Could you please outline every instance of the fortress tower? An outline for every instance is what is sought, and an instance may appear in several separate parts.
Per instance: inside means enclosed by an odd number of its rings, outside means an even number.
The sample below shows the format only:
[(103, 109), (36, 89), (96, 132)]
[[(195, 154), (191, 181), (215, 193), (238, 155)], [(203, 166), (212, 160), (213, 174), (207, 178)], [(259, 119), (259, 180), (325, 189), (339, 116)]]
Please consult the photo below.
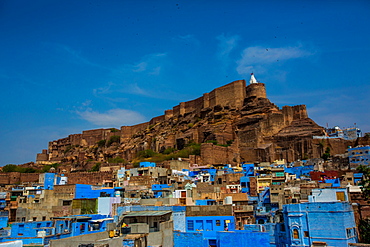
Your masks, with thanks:
[(246, 87), (246, 98), (253, 97), (263, 98), (267, 98), (266, 93), (265, 84), (263, 83), (258, 82), (254, 76), (254, 75), (255, 74), (251, 73), (250, 83), (251, 84)]

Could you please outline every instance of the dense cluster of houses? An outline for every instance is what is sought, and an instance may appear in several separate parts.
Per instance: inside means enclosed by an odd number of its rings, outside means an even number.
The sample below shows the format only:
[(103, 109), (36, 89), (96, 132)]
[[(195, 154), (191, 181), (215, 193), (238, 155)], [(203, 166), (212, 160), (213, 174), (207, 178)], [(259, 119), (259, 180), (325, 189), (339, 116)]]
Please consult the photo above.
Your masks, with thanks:
[[(272, 163), (242, 164), (233, 167), (227, 164), (215, 164), (211, 166), (198, 166), (183, 160), (172, 160), (168, 168), (149, 162), (141, 162), (139, 167), (128, 169), (121, 167), (114, 172), (111, 180), (107, 180), (97, 184), (69, 184), (67, 176), (53, 172), (41, 174), (37, 183), (10, 185), (3, 187), (0, 193), (0, 246), (152, 246), (223, 246), (320, 246), (345, 246), (359, 242), (358, 229), (356, 225), (360, 219), (370, 214), (362, 204), (361, 189), (358, 185), (364, 175), (350, 169), (345, 171), (325, 170), (325, 162), (321, 159), (292, 162), (288, 164), (283, 160)], [(349, 161), (360, 158), (365, 165), (369, 147), (358, 147), (349, 150)]]

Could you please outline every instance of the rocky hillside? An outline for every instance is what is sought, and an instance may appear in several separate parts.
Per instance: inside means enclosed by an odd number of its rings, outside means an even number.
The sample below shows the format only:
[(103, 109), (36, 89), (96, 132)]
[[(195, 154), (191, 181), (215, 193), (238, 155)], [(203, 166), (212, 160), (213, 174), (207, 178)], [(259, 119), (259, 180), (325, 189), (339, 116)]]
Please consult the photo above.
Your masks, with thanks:
[[(277, 107), (266, 96), (265, 85), (261, 83), (254, 83), (247, 86), (245, 81), (235, 81), (206, 94), (195, 100), (181, 103), (170, 110), (166, 110), (164, 115), (154, 118), (149, 122), (131, 126), (123, 126), (119, 129), (101, 129), (85, 131), (49, 143), (49, 148), (37, 155), (37, 163), (43, 164), (57, 162), (82, 165), (98, 163), (114, 163), (133, 162), (146, 159), (158, 162), (168, 159), (180, 157), (189, 157), (192, 163), (203, 164), (215, 164), (222, 163), (236, 164), (240, 162), (256, 162), (273, 161), (279, 159), (290, 161), (307, 158), (317, 158), (321, 156), (325, 146), (330, 146), (330, 143), (320, 144), (313, 136), (323, 135), (325, 130), (308, 117), (305, 105)], [(345, 151), (341, 146), (337, 151)]]

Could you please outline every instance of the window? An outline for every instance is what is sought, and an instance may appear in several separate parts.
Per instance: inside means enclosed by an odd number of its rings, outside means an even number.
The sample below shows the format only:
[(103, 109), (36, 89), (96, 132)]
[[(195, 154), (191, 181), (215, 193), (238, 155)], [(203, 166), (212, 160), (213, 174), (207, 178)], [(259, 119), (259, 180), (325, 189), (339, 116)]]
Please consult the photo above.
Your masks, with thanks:
[(304, 231), (304, 237), (309, 237), (309, 232), (308, 231)]
[(206, 220), (206, 228), (205, 226), (206, 230), (208, 230), (212, 231), (213, 229), (213, 224), (212, 220)]
[(64, 200), (63, 202), (63, 206), (67, 206), (71, 205), (72, 201), (68, 200)]
[(216, 220), (216, 226), (220, 226), (221, 224), (220, 220)]
[(42, 216), (42, 221), (45, 221), (46, 220), (46, 216)]
[(33, 221), (37, 221), (37, 217), (33, 217)]
[(284, 224), (280, 224), (280, 230), (281, 232), (285, 232), (285, 225)]
[(345, 193), (343, 192), (336, 192), (336, 194), (337, 200), (341, 201), (345, 201)]
[(194, 231), (194, 221), (193, 220), (189, 220), (188, 219), (187, 224), (188, 231)]
[(293, 238), (295, 239), (299, 239), (299, 233), (297, 229), (293, 229)]
[(347, 237), (347, 238), (351, 238), (356, 236), (356, 228), (348, 228), (346, 229)]
[(203, 230), (204, 229), (203, 224), (203, 220), (196, 220), (195, 224), (196, 223), (195, 227), (196, 229), (197, 230)]

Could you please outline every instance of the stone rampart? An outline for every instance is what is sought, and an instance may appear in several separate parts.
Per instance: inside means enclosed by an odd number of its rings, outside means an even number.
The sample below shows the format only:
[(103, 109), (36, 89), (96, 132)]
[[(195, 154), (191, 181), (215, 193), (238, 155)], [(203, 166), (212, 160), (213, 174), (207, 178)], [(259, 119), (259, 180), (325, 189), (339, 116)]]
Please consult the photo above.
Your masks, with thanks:
[(143, 123), (131, 126), (122, 126), (121, 129), (121, 139), (129, 139), (133, 137), (133, 135), (139, 132), (144, 130), (149, 127), (149, 122), (144, 122), (146, 123)]
[[(211, 107), (211, 108), (217, 105), (225, 106), (229, 106), (233, 108), (238, 108), (242, 107), (244, 99), (246, 96), (246, 87), (245, 80), (239, 80), (230, 83), (221, 87), (215, 89), (209, 93), (205, 93), (203, 96), (191, 101), (183, 102), (173, 108), (172, 112), (173, 116), (177, 116), (182, 115), (193, 112), (199, 113), (203, 108)], [(264, 84), (260, 87), (264, 88)], [(250, 90), (253, 91), (259, 91), (257, 90)]]
[(218, 146), (211, 143), (202, 143), (201, 146), (201, 163), (202, 165), (213, 164), (237, 164), (238, 160), (238, 156), (231, 146), (229, 147)]
[(105, 180), (111, 180), (112, 178), (112, 172), (78, 172), (74, 173), (68, 173), (64, 175), (69, 178), (68, 179), (68, 184), (91, 184), (93, 185), (100, 184)]
[(159, 123), (165, 121), (165, 115), (160, 115), (162, 116), (158, 116), (151, 119), (149, 123), (151, 125), (155, 125), (153, 124)]
[(14, 172), (11, 172), (7, 173), (0, 173), (0, 184), (2, 185), (13, 184), (17, 184), (30, 182), (30, 183), (34, 182), (38, 182), (39, 178), (39, 173), (24, 173)]

